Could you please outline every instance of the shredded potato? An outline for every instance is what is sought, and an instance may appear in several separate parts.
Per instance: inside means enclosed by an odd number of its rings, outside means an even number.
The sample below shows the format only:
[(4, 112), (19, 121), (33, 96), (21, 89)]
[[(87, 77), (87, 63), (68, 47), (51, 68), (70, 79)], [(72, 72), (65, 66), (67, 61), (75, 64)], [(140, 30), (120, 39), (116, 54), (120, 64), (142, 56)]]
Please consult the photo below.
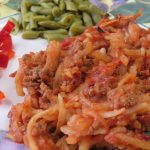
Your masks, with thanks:
[(150, 29), (146, 30), (139, 27), (135, 22), (137, 18), (141, 15), (141, 12), (135, 15), (125, 16), (120, 15), (112, 20), (104, 18), (95, 26), (87, 28), (83, 34), (72, 38), (68, 38), (61, 42), (52, 41), (45, 51), (34, 53), (26, 54), (19, 60), (20, 66), (15, 78), (18, 95), (24, 95), (23, 88), (27, 89), (24, 103), (13, 106), (9, 114), (10, 121), (9, 130), (9, 137), (13, 140), (20, 143), (24, 143), (32, 150), (91, 150), (95, 149), (120, 150), (150, 150), (150, 137), (146, 134), (150, 129), (150, 40)]

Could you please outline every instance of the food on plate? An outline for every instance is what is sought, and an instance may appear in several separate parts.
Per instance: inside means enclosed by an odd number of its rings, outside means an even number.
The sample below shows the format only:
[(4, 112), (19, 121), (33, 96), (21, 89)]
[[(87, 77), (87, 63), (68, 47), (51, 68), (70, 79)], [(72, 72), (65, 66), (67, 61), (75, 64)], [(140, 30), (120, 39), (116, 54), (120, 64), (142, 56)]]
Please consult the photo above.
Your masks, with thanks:
[(14, 23), (10, 21), (8, 21), (6, 25), (4, 27), (0, 32), (0, 70), (1, 68), (3, 69), (7, 67), (9, 59), (13, 57), (14, 55), (12, 40), (10, 34), (11, 32), (14, 28)]
[[(121, 15), (112, 20), (107, 18), (102, 19), (96, 26), (88, 27), (81, 36), (65, 38), (62, 42), (52, 40), (46, 50), (36, 53), (27, 54), (19, 59), (20, 66), (15, 77), (16, 86), (18, 95), (25, 96), (24, 102), (13, 106), (9, 114), (10, 121), (9, 128), (9, 136), (13, 141), (26, 144), (32, 150), (92, 150), (96, 149), (119, 150), (150, 150), (150, 137), (146, 132), (150, 131), (150, 29), (146, 30), (142, 28), (135, 23), (136, 19), (141, 16), (141, 12), (134, 15), (125, 16)], [(25, 94), (24, 88), (27, 90)]]
[[(26, 39), (35, 39), (39, 37), (45, 38), (49, 41), (54, 40), (60, 40), (64, 39), (67, 35), (72, 36), (81, 34), (85, 29), (86, 27), (94, 25), (103, 17), (105, 13), (98, 8), (93, 4), (90, 3), (89, 0), (56, 0), (42, 0), (38, 1), (26, 0), (22, 0), (21, 7), (21, 14), (18, 20), (18, 21), (13, 18), (11, 18), (15, 25), (14, 33), (16, 34), (19, 30), (21, 28), (23, 28), (23, 32), (22, 37)], [(55, 35), (55, 31), (56, 32), (63, 29), (65, 32)]]

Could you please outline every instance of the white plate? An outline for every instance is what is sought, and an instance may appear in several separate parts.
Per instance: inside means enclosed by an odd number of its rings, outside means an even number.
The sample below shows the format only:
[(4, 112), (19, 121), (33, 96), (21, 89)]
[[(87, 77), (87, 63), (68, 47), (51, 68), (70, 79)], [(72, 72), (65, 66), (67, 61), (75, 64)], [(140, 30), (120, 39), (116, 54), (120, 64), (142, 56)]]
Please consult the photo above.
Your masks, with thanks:
[[(14, 79), (9, 77), (9, 74), (12, 73), (17, 70), (18, 66), (18, 58), (23, 57), (21, 56), (32, 51), (33, 52), (37, 52), (45, 49), (47, 45), (47, 41), (43, 39), (31, 40), (25, 40), (21, 38), (21, 33), (15, 36), (12, 35), (13, 45), (14, 45), (15, 57), (11, 60), (9, 62), (7, 69), (4, 69), (6, 70), (0, 72), (0, 90), (4, 92), (6, 96), (6, 98), (0, 102), (0, 130), (8, 130), (8, 126), (9, 122), (7, 115), (12, 105), (22, 102), (24, 98), (22, 97), (17, 96), (15, 88)], [(8, 19), (7, 18), (4, 20), (0, 20), (0, 29), (5, 25)]]

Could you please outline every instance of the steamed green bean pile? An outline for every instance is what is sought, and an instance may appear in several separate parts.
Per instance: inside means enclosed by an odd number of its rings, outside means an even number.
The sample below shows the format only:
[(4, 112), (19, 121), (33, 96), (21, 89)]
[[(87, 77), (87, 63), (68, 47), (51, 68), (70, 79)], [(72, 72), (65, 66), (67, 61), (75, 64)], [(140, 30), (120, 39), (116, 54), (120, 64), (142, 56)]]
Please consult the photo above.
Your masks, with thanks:
[(23, 31), (22, 37), (26, 39), (35, 39), (39, 37), (41, 37), (47, 39), (48, 41), (53, 40), (62, 40), (67, 36), (73, 36), (81, 34), (85, 29), (86, 27), (94, 25), (104, 16), (104, 12), (103, 12), (98, 8), (87, 0), (35, 0), (22, 0), (21, 7), (21, 13), (18, 20), (11, 18), (12, 20), (15, 24), (15, 28), (14, 33), (16, 34), (22, 27)]

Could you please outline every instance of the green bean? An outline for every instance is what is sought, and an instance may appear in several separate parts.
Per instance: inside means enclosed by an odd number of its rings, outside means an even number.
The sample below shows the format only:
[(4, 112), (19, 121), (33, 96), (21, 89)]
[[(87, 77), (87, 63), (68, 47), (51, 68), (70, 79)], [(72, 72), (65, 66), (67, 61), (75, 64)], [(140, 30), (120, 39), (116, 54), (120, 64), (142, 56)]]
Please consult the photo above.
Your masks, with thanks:
[(67, 38), (67, 35), (61, 34), (55, 33), (57, 34), (45, 33), (44, 32), (43, 37), (49, 41), (56, 40), (63, 40), (66, 36)]
[(59, 29), (55, 30), (50, 30), (42, 31), (42, 33), (56, 34), (62, 34), (67, 35), (68, 33), (68, 31), (64, 29)]
[(46, 21), (53, 20), (53, 18), (52, 14), (48, 15), (35, 15), (33, 18), (34, 20), (39, 22), (40, 21)]
[(26, 39), (35, 39), (39, 37), (41, 33), (37, 31), (24, 31), (22, 35), (23, 38)]
[(81, 3), (89, 5), (91, 4), (89, 1), (89, 0), (85, 0)]
[(61, 0), (53, 0), (55, 4), (59, 4), (59, 1)]
[(52, 11), (51, 13), (51, 9), (44, 9), (40, 10), (38, 13), (37, 11), (38, 14), (47, 15), (51, 15)]
[(48, 3), (41, 3), (40, 5), (44, 8), (52, 9), (55, 5), (54, 3), (50, 2)]
[(31, 6), (31, 3), (27, 0), (26, 0), (25, 5), (26, 3), (26, 7), (28, 10)]
[(53, 21), (58, 22), (58, 24), (61, 18), (60, 16), (58, 17), (52, 17), (54, 18)]
[(100, 9), (95, 6), (96, 5), (91, 4), (89, 8), (92, 16), (92, 18), (95, 24), (99, 21), (100, 21), (100, 20), (103, 15), (103, 14)]
[(47, 29), (43, 27), (39, 27), (35, 30), (37, 31), (41, 31), (41, 33), (44, 31), (48, 30)]
[(71, 36), (75, 36), (80, 34), (84, 31), (86, 27), (82, 25), (81, 26), (78, 22), (74, 22), (71, 26), (69, 30), (69, 35)]
[(52, 0), (40, 0), (39, 3), (40, 4), (44, 2), (52, 2)]
[(43, 15), (47, 15), (51, 14), (51, 9), (44, 8), (43, 10), (43, 7), (39, 6), (32, 6), (31, 9), (32, 12)]
[(27, 24), (24, 20), (24, 16), (28, 11), (28, 7), (27, 9), (26, 3), (27, 1), (26, 0), (22, 0), (21, 7), (22, 21), (22, 25), (24, 30), (25, 29)]
[(19, 27), (21, 28), (22, 24), (22, 15), (20, 14), (18, 18)]
[(79, 10), (82, 11), (89, 11), (89, 5), (85, 4), (80, 4), (78, 7)]
[(66, 6), (66, 10), (71, 11), (77, 11), (77, 7), (76, 4), (71, 1), (67, 1), (67, 0), (65, 2)]
[(28, 24), (28, 22), (22, 22), (23, 31), (24, 30), (29, 29)]
[(25, 22), (29, 22), (30, 20), (30, 16), (34, 13), (32, 12), (26, 12), (28, 13), (24, 14), (24, 20)]
[(73, 21), (74, 22), (78, 23), (78, 24), (82, 25), (83, 23), (82, 19), (78, 17), (75, 17)]
[(58, 22), (61, 24), (65, 27), (68, 27), (73, 21), (75, 16), (74, 15), (70, 13), (65, 13), (67, 14), (62, 15), (62, 19)]
[(82, 0), (75, 0), (73, 1), (77, 4), (80, 4), (84, 1)]
[(27, 0), (22, 0), (21, 7), (21, 13), (24, 14), (28, 12), (27, 4)]
[(54, 20), (54, 18), (52, 14), (45, 16), (48, 18), (46, 19), (53, 20)]
[(60, 16), (61, 12), (60, 8), (56, 6), (56, 8), (55, 6), (52, 10), (52, 14), (55, 18), (56, 17)]
[(85, 11), (83, 14), (83, 19), (85, 26), (92, 26), (93, 25), (91, 16), (87, 13)]
[(79, 5), (84, 4), (88, 4), (89, 5), (90, 4), (88, 0), (73, 0), (75, 3)]
[(33, 16), (33, 20), (36, 21), (48, 21), (49, 19), (49, 18), (43, 15), (35, 15), (37, 16)]
[(78, 18), (82, 18), (81, 12), (80, 14), (77, 12), (73, 12), (74, 15)]
[(31, 6), (30, 10), (35, 13), (37, 13), (42, 9), (44, 9), (40, 6)]
[(19, 22), (15, 19), (11, 17), (10, 16), (10, 20), (14, 23), (15, 27), (13, 31), (12, 32), (15, 36), (19, 31)]
[(26, 31), (31, 30), (30, 27), (30, 23), (26, 23), (26, 27), (25, 25), (24, 31), (25, 31), (28, 30)]
[(30, 29), (33, 30), (37, 28), (38, 26), (36, 22), (33, 18), (34, 14), (33, 13), (30, 17)]
[(38, 0), (27, 0), (27, 4), (26, 2), (28, 8), (32, 6), (33, 5), (39, 5)]
[(60, 0), (59, 7), (61, 11), (64, 11), (65, 9), (65, 4), (64, 0)]
[(37, 23), (39, 24), (39, 25), (46, 28), (51, 29), (57, 29), (62, 27), (63, 26), (58, 23), (54, 21), (42, 21)]

